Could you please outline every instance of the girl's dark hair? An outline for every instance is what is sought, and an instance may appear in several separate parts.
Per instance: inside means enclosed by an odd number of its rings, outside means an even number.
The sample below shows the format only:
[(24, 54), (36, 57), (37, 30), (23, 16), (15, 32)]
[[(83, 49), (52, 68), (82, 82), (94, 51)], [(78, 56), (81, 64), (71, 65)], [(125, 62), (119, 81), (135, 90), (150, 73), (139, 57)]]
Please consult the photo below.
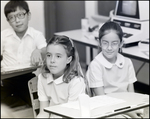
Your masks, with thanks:
[[(47, 44), (47, 48), (50, 44), (59, 44), (63, 46), (66, 52), (68, 57), (72, 56), (72, 61), (68, 64), (67, 65), (64, 73), (63, 80), (63, 81), (67, 83), (73, 78), (76, 76), (80, 76), (84, 77), (83, 76), (82, 70), (79, 63), (79, 58), (77, 50), (73, 43), (73, 42), (69, 37), (65, 36), (54, 35), (48, 42)], [(43, 67), (43, 72), (42, 74), (45, 78), (46, 76), (46, 74), (49, 73), (50, 73), (50, 72), (47, 67), (46, 65), (46, 61), (45, 60)]]
[[(103, 24), (101, 28), (99, 30), (99, 44), (100, 42), (102, 37), (107, 34), (110, 32), (108, 31), (114, 30), (112, 31), (116, 31), (116, 33), (118, 36), (120, 40), (120, 42), (122, 42), (123, 34), (123, 32), (119, 24), (115, 22), (111, 21), (107, 21), (107, 22)], [(100, 49), (99, 48), (99, 50), (100, 50)]]
[(123, 32), (119, 24), (115, 22), (111, 21), (109, 21), (104, 24), (102, 26), (99, 30), (99, 42), (103, 36), (107, 34), (106, 30), (107, 31), (113, 30), (117, 32), (116, 33), (120, 39), (120, 42), (122, 42)]
[(24, 0), (20, 1), (10, 1), (5, 5), (4, 9), (4, 13), (7, 19), (7, 15), (12, 12), (15, 12), (17, 8), (18, 7), (23, 9), (26, 10), (27, 14), (29, 12), (29, 8), (27, 2), (26, 2)]

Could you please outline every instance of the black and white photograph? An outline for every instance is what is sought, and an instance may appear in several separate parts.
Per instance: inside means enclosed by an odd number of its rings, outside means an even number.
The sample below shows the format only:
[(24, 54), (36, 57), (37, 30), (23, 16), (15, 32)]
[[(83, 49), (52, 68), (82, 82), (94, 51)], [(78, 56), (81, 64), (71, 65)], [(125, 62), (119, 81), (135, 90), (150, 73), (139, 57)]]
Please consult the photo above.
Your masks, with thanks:
[(111, 1), (53, 1), (28, 1), (24, 0), (18, 1), (7, 0), (7, 1), (2, 0), (1, 3), (1, 118), (116, 118), (120, 119), (137, 118), (149, 118), (149, 32), (149, 1), (142, 1), (138, 0), (134, 1), (117, 0)]

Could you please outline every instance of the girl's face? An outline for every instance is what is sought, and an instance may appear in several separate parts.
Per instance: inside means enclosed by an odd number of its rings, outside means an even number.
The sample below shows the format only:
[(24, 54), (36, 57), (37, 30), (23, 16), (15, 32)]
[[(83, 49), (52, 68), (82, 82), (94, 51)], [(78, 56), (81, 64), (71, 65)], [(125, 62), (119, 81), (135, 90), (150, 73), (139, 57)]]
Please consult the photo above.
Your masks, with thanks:
[[(8, 20), (9, 19), (15, 19), (13, 21), (9, 20), (8, 21), (10, 25), (14, 30), (15, 32), (19, 34), (20, 33), (25, 33), (28, 27), (28, 22), (30, 19), (30, 13), (26, 13), (26, 11), (25, 10), (18, 7), (17, 8), (15, 12), (12, 12), (7, 15)], [(18, 18), (17, 15), (20, 17), (22, 18)]]
[(109, 62), (114, 63), (115, 63), (117, 56), (117, 52), (118, 54), (119, 47), (121, 47), (120, 39), (119, 38), (115, 31), (109, 31), (109, 33), (108, 33), (101, 38), (101, 44), (102, 52), (104, 56)]
[(73, 57), (68, 57), (65, 50), (63, 46), (59, 44), (50, 44), (50, 46), (49, 44), (47, 48), (46, 59), (47, 67), (49, 70), (53, 75), (55, 79), (59, 77), (64, 74), (65, 69), (67, 64), (69, 64), (71, 62), (72, 58)]

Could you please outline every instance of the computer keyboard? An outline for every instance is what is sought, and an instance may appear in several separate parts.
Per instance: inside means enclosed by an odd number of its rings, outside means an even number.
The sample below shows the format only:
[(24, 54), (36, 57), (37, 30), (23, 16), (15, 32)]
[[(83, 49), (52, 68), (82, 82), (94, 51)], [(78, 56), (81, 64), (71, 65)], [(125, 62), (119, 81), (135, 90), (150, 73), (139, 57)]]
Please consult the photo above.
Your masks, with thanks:
[(127, 33), (123, 33), (123, 37), (126, 38), (128, 38), (132, 36), (134, 34)]
[[(127, 33), (124, 32), (123, 34), (123, 38), (128, 38), (132, 36), (133, 36), (133, 34)], [(99, 38), (95, 36), (95, 39), (98, 40), (99, 40)]]

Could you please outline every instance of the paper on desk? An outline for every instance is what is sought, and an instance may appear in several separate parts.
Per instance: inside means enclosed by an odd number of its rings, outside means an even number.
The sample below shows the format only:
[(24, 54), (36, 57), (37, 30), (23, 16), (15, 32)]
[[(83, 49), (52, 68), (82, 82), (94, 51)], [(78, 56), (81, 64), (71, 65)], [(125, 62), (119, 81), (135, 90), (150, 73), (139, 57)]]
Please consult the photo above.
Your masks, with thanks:
[(89, 95), (85, 94), (80, 94), (78, 98), (78, 101), (80, 108), (81, 117), (90, 117), (90, 104), (89, 101), (90, 103), (90, 99)]
[[(104, 96), (97, 96), (90, 98), (90, 110), (103, 106), (108, 106), (109, 104), (109, 106), (122, 103), (126, 101), (121, 99), (111, 97), (106, 95), (102, 95)], [(61, 106), (74, 109), (78, 109), (79, 110), (80, 109), (79, 102), (78, 101), (74, 101), (74, 102), (67, 103), (59, 105)]]
[[(142, 40), (142, 41), (138, 43), (138, 48), (139, 46), (140, 51), (144, 51), (147, 52), (148, 51), (149, 53), (149, 40)], [(142, 44), (142, 42), (143, 42), (143, 43)]]

